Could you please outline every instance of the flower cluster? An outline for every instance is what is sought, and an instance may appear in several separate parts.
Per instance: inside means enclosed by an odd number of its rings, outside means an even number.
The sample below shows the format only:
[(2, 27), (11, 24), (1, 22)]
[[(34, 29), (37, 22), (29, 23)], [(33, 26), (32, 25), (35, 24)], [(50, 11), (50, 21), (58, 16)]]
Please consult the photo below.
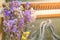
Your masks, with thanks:
[[(4, 27), (3, 29), (5, 33), (7, 33), (11, 40), (16, 40), (14, 39), (20, 40), (22, 38), (20, 38), (22, 34), (20, 33), (24, 30), (21, 29), (24, 29), (25, 22), (26, 24), (28, 22), (29, 24), (31, 20), (31, 16), (30, 12), (31, 14), (30, 10), (26, 10), (23, 12), (24, 11), (20, 12), (22, 10), (18, 11), (20, 10), (15, 10), (13, 9), (18, 9), (20, 6), (21, 5), (20, 2), (12, 0), (14, 1), (10, 2), (8, 8), (9, 6), (8, 10), (6, 9), (4, 9), (4, 19), (3, 23)], [(26, 7), (30, 6), (29, 5), (29, 3), (26, 3)], [(20, 15), (16, 15), (17, 14), (18, 14)], [(22, 18), (21, 16), (22, 13)], [(20, 16), (20, 19), (19, 17)]]
[(14, 9), (20, 7), (20, 5), (21, 5), (19, 1), (15, 1), (13, 0), (13, 1), (9, 3), (9, 7), (12, 9)]

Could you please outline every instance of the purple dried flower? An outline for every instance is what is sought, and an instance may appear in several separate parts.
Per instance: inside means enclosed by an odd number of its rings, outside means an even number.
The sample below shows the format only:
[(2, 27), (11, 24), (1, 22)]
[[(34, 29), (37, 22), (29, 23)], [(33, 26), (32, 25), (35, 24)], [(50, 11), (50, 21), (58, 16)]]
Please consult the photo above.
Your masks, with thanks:
[(3, 31), (6, 32), (8, 30), (5, 28), (3, 28)]
[(15, 5), (16, 3), (15, 7), (18, 7), (22, 4), (18, 1), (15, 1)]
[(10, 1), (9, 6), (12, 10), (13, 6), (13, 3), (15, 2), (11, 2)]
[(4, 27), (5, 26), (7, 26), (7, 21), (5, 19), (3, 22)]
[(29, 3), (27, 1), (25, 5), (27, 8), (29, 5)]
[(22, 28), (24, 23), (24, 18), (21, 18), (19, 22), (19, 27)]
[(9, 11), (5, 10), (4, 9), (4, 14), (5, 16), (9, 16)]
[(13, 1), (9, 3), (9, 6), (12, 10), (14, 8), (18, 8), (19, 7), (21, 3), (18, 1)]
[(13, 29), (12, 27), (11, 32), (17, 32), (17, 26), (15, 25), (13, 25)]
[(17, 33), (17, 37), (19, 40), (20, 36), (20, 33)]
[(14, 20), (8, 20), (7, 26), (8, 24), (8, 26), (12, 26), (14, 24)]
[(30, 13), (30, 10), (25, 10), (24, 12), (24, 16), (30, 15), (31, 11)]
[(30, 10), (25, 10), (24, 15), (24, 19), (25, 21), (30, 22), (31, 21), (31, 17)]
[(11, 32), (16, 32), (17, 29), (14, 27), (11, 29)]

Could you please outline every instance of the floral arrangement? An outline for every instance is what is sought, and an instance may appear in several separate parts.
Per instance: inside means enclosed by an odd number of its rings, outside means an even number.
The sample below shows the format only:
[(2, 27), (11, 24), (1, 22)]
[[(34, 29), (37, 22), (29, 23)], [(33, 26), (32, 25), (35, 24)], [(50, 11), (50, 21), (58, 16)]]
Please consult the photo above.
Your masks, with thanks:
[(31, 11), (27, 8), (29, 7), (29, 3), (27, 2), (25, 5), (25, 7), (28, 9), (23, 10), (25, 11), (19, 10), (19, 8), (21, 4), (20, 2), (16, 0), (12, 0), (9, 4), (8, 9), (4, 9), (4, 17), (3, 24), (4, 26), (3, 31), (8, 35), (10, 39), (8, 40), (26, 40), (26, 36), (24, 39), (24, 35), (29, 34), (28, 30), (25, 30), (29, 27), (26, 27), (27, 25), (31, 23)]

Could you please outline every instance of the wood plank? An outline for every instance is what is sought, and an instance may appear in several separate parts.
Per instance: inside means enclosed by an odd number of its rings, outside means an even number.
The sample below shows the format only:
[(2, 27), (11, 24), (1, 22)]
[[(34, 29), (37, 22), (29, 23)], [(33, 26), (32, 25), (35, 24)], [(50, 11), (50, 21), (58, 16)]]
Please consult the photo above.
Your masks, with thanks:
[(60, 17), (60, 14), (49, 14), (45, 15), (37, 15), (37, 18), (53, 18)]
[(30, 6), (34, 8), (36, 10), (41, 10), (52, 9), (60, 9), (60, 2), (56, 2), (54, 3), (30, 3)]

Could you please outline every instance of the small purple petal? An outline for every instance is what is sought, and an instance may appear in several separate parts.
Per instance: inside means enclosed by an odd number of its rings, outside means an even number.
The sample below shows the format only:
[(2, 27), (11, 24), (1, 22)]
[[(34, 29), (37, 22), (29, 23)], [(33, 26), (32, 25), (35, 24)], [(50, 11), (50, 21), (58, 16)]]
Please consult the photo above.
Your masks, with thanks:
[(5, 9), (4, 14), (5, 16), (9, 16), (9, 12), (6, 10)]
[(18, 1), (13, 1), (9, 3), (9, 6), (11, 9), (16, 8), (17, 8), (22, 4)]
[(20, 34), (18, 32), (17, 34), (17, 38), (20, 38)]
[(29, 3), (27, 1), (25, 5), (27, 8), (29, 5)]
[(24, 22), (24, 18), (21, 18), (19, 22), (19, 27), (21, 28), (23, 26)]
[(6, 28), (3, 28), (4, 32), (6, 32)]
[(14, 20), (8, 20), (8, 22), (10, 25), (14, 24)]
[[(25, 20), (26, 21), (30, 22), (31, 21), (31, 17), (30, 10), (25, 10), (24, 14)], [(27, 17), (27, 21), (26, 19)]]
[(30, 10), (25, 10), (24, 12), (24, 16), (30, 15)]
[(14, 26), (11, 31), (12, 32), (16, 32), (17, 31), (16, 26)]

